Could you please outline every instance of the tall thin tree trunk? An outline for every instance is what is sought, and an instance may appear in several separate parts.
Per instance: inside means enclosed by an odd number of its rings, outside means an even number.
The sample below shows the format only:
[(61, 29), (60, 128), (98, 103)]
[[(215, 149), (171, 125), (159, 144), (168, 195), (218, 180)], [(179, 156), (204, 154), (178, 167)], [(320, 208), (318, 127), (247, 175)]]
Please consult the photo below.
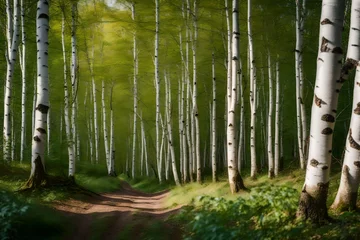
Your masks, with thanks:
[(66, 140), (68, 152), (69, 163), (68, 176), (73, 177), (75, 173), (75, 154), (74, 149), (73, 140), (71, 136), (71, 129), (69, 111), (69, 95), (68, 91), (67, 74), (66, 52), (65, 43), (65, 18), (64, 14), (65, 9), (62, 9), (63, 13), (62, 14), (62, 49), (63, 53), (64, 75), (64, 118), (65, 122)]
[(20, 157), (20, 162), (22, 162), (24, 158), (24, 150), (26, 146), (26, 111), (25, 107), (26, 103), (26, 43), (25, 18), (25, 7), (24, 0), (20, 0), (21, 10), (21, 22), (22, 50), (18, 52), (22, 54), (19, 56), (20, 60), (21, 72), (22, 81), (22, 85), (21, 114), (22, 112), (21, 119), (21, 136)]
[(195, 148), (197, 180), (198, 183), (201, 183), (202, 179), (201, 173), (202, 173), (201, 163), (200, 148), (200, 133), (199, 116), (197, 102), (197, 40), (198, 36), (197, 19), (197, 0), (194, 0), (193, 15), (193, 22), (194, 34), (192, 43), (193, 63), (193, 110), (195, 126)]
[(49, 99), (48, 90), (49, 86), (48, 81), (48, 42), (49, 20), (49, 2), (46, 0), (39, 0), (37, 6), (36, 27), (37, 43), (37, 97), (35, 118), (36, 118), (33, 138), (32, 143), (32, 148), (31, 171), (30, 177), (27, 183), (27, 187), (40, 187), (46, 179), (44, 155), (46, 142), (46, 125), (47, 113), (49, 109)]
[[(155, 77), (156, 99), (156, 158), (159, 165), (160, 153), (160, 134), (159, 130), (160, 112), (160, 86), (159, 65), (158, 57), (159, 43), (159, 0), (155, 0), (155, 48), (154, 59)], [(161, 173), (159, 170), (158, 175), (159, 173), (159, 180), (161, 184)], [(157, 170), (161, 169), (160, 165)]]
[[(134, 32), (133, 35), (133, 70), (134, 68), (133, 75), (133, 103), (134, 101), (133, 110), (133, 135), (132, 156), (132, 178), (135, 178), (135, 168), (136, 148), (136, 143), (137, 123), (137, 107), (138, 109), (137, 85), (138, 64), (137, 49), (136, 32)], [(131, 6), (132, 14), (132, 19), (135, 23), (135, 3), (133, 2)]]
[(212, 108), (211, 117), (212, 115), (211, 124), (211, 128), (212, 132), (211, 139), (212, 139), (211, 144), (211, 156), (212, 174), (212, 178), (213, 182), (214, 182), (218, 181), (217, 172), (217, 144), (216, 123), (216, 83), (215, 64), (215, 60), (214, 51), (212, 54), (212, 81), (212, 97), (213, 99), (212, 104)]
[(176, 185), (180, 186), (180, 181), (178, 175), (176, 162), (175, 151), (173, 143), (172, 124), (172, 118), (171, 111), (172, 113), (171, 100), (171, 84), (170, 80), (165, 73), (165, 82), (166, 88), (165, 86), (166, 94), (166, 101), (167, 99), (166, 109), (165, 109), (167, 117), (166, 116), (167, 121), (167, 125), (168, 143), (169, 148), (171, 156), (171, 162), (174, 180), (176, 184)]
[(276, 67), (276, 97), (275, 108), (276, 106), (275, 113), (275, 147), (274, 151), (275, 155), (274, 162), (274, 175), (277, 176), (278, 176), (279, 170), (279, 155), (280, 157), (279, 148), (279, 129), (280, 101), (280, 88), (279, 65), (279, 61), (277, 58)]
[(104, 143), (106, 162), (109, 173), (110, 171), (110, 156), (109, 147), (108, 134), (106, 117), (107, 113), (106, 115), (105, 95), (105, 84), (103, 79), (102, 81), (102, 102), (102, 106), (103, 124), (103, 131)]
[(328, 218), (328, 213), (326, 203), (329, 186), (332, 143), (332, 139), (335, 122), (339, 91), (342, 85), (342, 81), (338, 81), (341, 77), (341, 67), (342, 51), (341, 46), (344, 11), (345, 6), (344, 1), (332, 0), (323, 0), (320, 29), (320, 42), (317, 63), (317, 77), (314, 90), (314, 96), (312, 108), (309, 153), (305, 182), (302, 190), (299, 204), (298, 215), (305, 218), (309, 218), (315, 222), (319, 222)]
[(268, 157), (268, 169), (269, 167), (268, 173), (268, 177), (273, 179), (274, 175), (274, 160), (273, 153), (272, 134), (272, 123), (273, 103), (273, 92), (272, 88), (273, 84), (272, 77), (271, 64), (271, 60), (270, 51), (268, 54), (268, 68), (269, 88), (269, 106), (268, 111), (269, 109), (268, 116), (268, 123), (267, 121), (268, 127), (268, 143), (267, 147)]
[(11, 122), (11, 110), (12, 86), (16, 61), (19, 42), (20, 16), (20, 2), (17, 0), (13, 0), (13, 14), (11, 11), (11, 5), (10, 0), (6, 0), (7, 25), (6, 28), (7, 46), (6, 59), (7, 67), (5, 88), (4, 103), (4, 108), (3, 131), (3, 152), (5, 161), (11, 161), (11, 129), (12, 131)]
[(107, 173), (111, 176), (115, 176), (117, 175), (115, 169), (115, 149), (114, 130), (114, 121), (113, 104), (112, 106), (113, 100), (113, 93), (114, 83), (112, 84), (110, 95), (110, 151), (109, 162), (110, 166), (108, 170), (109, 172)]
[(252, 178), (256, 178), (257, 173), (256, 150), (256, 138), (255, 140), (256, 132), (255, 130), (256, 126), (256, 95), (257, 91), (256, 84), (256, 73), (254, 55), (253, 50), (253, 46), (251, 26), (251, 0), (248, 0), (248, 37), (249, 51), (250, 73), (250, 104), (251, 112), (250, 135), (250, 139), (251, 161), (251, 176)]
[(241, 189), (245, 189), (242, 179), (238, 171), (237, 166), (237, 152), (238, 143), (237, 145), (236, 116), (236, 110), (237, 86), (238, 67), (239, 51), (239, 39), (240, 31), (239, 33), (238, 12), (238, 0), (233, 0), (232, 15), (233, 29), (232, 42), (232, 53), (231, 60), (232, 58), (231, 77), (230, 86), (228, 86), (230, 97), (228, 95), (227, 130), (227, 162), (229, 182), (231, 191), (233, 193), (237, 192)]
[(305, 168), (305, 160), (304, 155), (302, 130), (301, 115), (301, 104), (302, 100), (300, 94), (300, 68), (301, 66), (300, 61), (300, 57), (302, 49), (302, 45), (300, 17), (300, 10), (301, 6), (299, 1), (296, 1), (296, 39), (295, 60), (296, 84), (296, 104), (297, 126), (297, 134), (298, 144), (299, 158), (301, 170)]

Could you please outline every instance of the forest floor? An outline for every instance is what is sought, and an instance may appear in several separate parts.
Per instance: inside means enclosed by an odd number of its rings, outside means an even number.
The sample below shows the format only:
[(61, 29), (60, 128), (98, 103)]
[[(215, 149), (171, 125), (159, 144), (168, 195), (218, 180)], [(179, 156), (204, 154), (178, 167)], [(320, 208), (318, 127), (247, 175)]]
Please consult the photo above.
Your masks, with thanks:
[(168, 217), (176, 213), (181, 209), (181, 205), (171, 208), (164, 208), (164, 201), (169, 194), (168, 190), (156, 193), (145, 193), (141, 191), (133, 189), (127, 182), (122, 181), (119, 190), (109, 193), (96, 194), (82, 199), (70, 199), (63, 201), (54, 201), (53, 207), (71, 219), (74, 230), (68, 239), (165, 239), (173, 239), (171, 240), (181, 239), (182, 234), (180, 228), (170, 221), (167, 221)]

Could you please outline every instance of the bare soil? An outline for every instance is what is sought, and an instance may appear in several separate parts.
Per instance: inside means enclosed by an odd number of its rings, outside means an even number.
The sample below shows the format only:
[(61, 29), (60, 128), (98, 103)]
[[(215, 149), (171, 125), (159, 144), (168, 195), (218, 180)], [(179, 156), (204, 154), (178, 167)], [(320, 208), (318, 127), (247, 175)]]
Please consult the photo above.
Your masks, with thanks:
[(97, 195), (87, 196), (85, 200), (72, 199), (65, 201), (58, 201), (53, 203), (53, 207), (59, 211), (70, 217), (69, 227), (73, 228), (73, 232), (67, 239), (136, 239), (172, 239), (170, 240), (182, 239), (180, 227), (167, 220), (170, 215), (175, 214), (180, 210), (181, 206), (175, 208), (169, 209), (163, 207), (164, 200), (169, 195), (168, 191), (151, 194), (146, 193), (133, 189), (127, 182), (122, 182), (119, 191)]

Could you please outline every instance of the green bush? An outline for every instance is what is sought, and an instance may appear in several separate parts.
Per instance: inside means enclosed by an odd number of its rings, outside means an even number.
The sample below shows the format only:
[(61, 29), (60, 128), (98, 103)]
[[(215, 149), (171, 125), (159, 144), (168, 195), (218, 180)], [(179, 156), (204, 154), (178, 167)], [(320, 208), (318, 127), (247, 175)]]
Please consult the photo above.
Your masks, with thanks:
[(297, 190), (288, 187), (267, 185), (265, 186), (253, 188), (248, 199), (240, 198), (234, 201), (227, 200), (223, 198), (217, 198), (206, 196), (199, 197), (199, 199), (183, 211), (178, 218), (182, 221), (186, 222), (186, 239), (228, 239), (290, 239), (298, 237), (303, 228), (301, 225), (294, 225), (295, 214), (298, 204), (297, 204), (299, 196)]
[(15, 226), (19, 216), (23, 215), (28, 209), (28, 205), (21, 204), (13, 197), (4, 191), (0, 191), (0, 239), (13, 239), (16, 235), (16, 228)]

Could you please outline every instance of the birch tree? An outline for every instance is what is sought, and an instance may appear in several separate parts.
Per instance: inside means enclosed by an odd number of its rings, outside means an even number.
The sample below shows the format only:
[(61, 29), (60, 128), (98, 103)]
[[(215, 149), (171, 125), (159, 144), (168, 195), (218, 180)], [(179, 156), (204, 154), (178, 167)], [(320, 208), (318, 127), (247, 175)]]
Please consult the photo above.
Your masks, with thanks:
[(279, 66), (279, 62), (277, 59), (276, 66), (276, 92), (275, 111), (275, 139), (274, 146), (275, 144), (274, 155), (275, 155), (274, 160), (274, 175), (277, 176), (278, 176), (279, 170), (279, 160), (280, 156), (279, 141), (280, 118), (280, 77)]
[(24, 0), (20, 0), (21, 12), (21, 34), (22, 40), (21, 38), (22, 47), (19, 51), (20, 66), (21, 70), (22, 86), (21, 110), (21, 136), (20, 157), (20, 162), (22, 162), (24, 158), (24, 150), (26, 145), (25, 140), (26, 142), (26, 107), (25, 109), (26, 101), (26, 41), (25, 20), (25, 7)]
[(39, 187), (46, 179), (44, 155), (46, 142), (47, 113), (49, 109), (48, 80), (48, 49), (49, 45), (48, 42), (49, 20), (49, 2), (46, 0), (39, 0), (37, 4), (36, 26), (37, 46), (37, 97), (36, 106), (34, 134), (32, 142), (31, 174), (27, 184), (28, 187)]
[(257, 100), (256, 92), (257, 94), (256, 85), (256, 73), (254, 56), (253, 49), (252, 33), (251, 24), (251, 0), (248, 0), (248, 7), (247, 11), (248, 15), (247, 19), (248, 33), (249, 58), (250, 68), (250, 107), (251, 111), (250, 134), (250, 139), (251, 161), (251, 176), (252, 178), (256, 178), (257, 173), (256, 152), (256, 137), (255, 139), (256, 133), (255, 129), (256, 127), (256, 98)]
[(226, 88), (231, 89), (230, 94), (230, 98), (228, 95), (228, 102), (227, 125), (227, 145), (228, 175), (231, 192), (233, 193), (237, 192), (241, 189), (245, 189), (242, 179), (238, 171), (237, 166), (237, 151), (238, 143), (237, 145), (236, 126), (236, 110), (237, 86), (238, 67), (239, 51), (239, 37), (238, 8), (238, 0), (233, 0), (232, 9), (232, 21), (233, 25), (232, 30), (232, 58), (231, 65), (232, 63), (231, 72), (231, 85)]
[(308, 160), (305, 181), (301, 194), (298, 211), (298, 216), (309, 218), (315, 222), (323, 221), (328, 218), (328, 215), (326, 203), (329, 186), (329, 181), (332, 146), (332, 137), (335, 121), (339, 92), (342, 85), (341, 76), (341, 67), (342, 51), (341, 47), (344, 10), (345, 5), (344, 1), (332, 0), (323, 0), (322, 7), (319, 38), (320, 42), (317, 63), (317, 71), (311, 117), (310, 140)]
[(116, 150), (115, 149), (114, 130), (114, 121), (113, 104), (113, 93), (114, 83), (112, 84), (110, 95), (110, 148), (109, 150), (110, 154), (109, 159), (109, 163), (108, 174), (111, 176), (115, 176), (117, 175), (115, 169), (115, 154)]
[(75, 171), (75, 156), (73, 140), (71, 134), (70, 118), (69, 113), (69, 95), (68, 91), (67, 74), (67, 68), (65, 40), (65, 10), (63, 5), (62, 14), (62, 44), (64, 71), (64, 120), (65, 124), (66, 140), (68, 152), (69, 164), (68, 175), (73, 178)]
[(357, 196), (360, 180), (360, 133), (360, 85), (359, 87), (360, 79), (360, 69), (359, 65), (360, 55), (360, 34), (358, 29), (360, 29), (360, 0), (352, 0), (350, 29), (346, 61), (342, 68), (341, 76), (340, 80), (345, 81), (348, 77), (349, 71), (356, 67), (356, 73), (354, 83), (353, 98), (351, 119), (345, 147), (345, 152), (340, 184), (335, 200), (331, 207), (334, 209), (341, 210), (356, 209)]
[(110, 156), (109, 147), (108, 134), (106, 117), (107, 113), (106, 115), (105, 95), (105, 84), (103, 79), (102, 81), (102, 91), (101, 95), (102, 99), (102, 110), (103, 120), (102, 118), (103, 124), (103, 133), (104, 143), (106, 162), (109, 173), (110, 171)]
[[(160, 134), (159, 130), (160, 112), (160, 86), (159, 65), (158, 59), (159, 39), (159, 0), (155, 0), (155, 33), (154, 62), (155, 79), (156, 99), (156, 157), (157, 161), (159, 161), (160, 155)], [(158, 172), (159, 176), (159, 180), (161, 183), (161, 172)], [(162, 168), (158, 166), (158, 170)]]
[[(134, 70), (133, 75), (133, 103), (134, 101), (133, 110), (133, 135), (132, 156), (132, 178), (135, 178), (135, 168), (136, 148), (136, 143), (137, 123), (137, 109), (138, 105), (137, 88), (137, 82), (138, 66), (137, 47), (136, 36), (136, 32), (134, 32), (133, 35), (133, 66)], [(133, 1), (131, 5), (132, 17), (132, 19), (135, 23), (135, 4)]]
[(303, 139), (301, 112), (301, 101), (302, 103), (300, 84), (300, 73), (302, 65), (301, 60), (301, 56), (303, 41), (301, 31), (301, 8), (300, 1), (296, 0), (296, 38), (295, 59), (295, 63), (296, 85), (296, 106), (297, 130), (298, 148), (300, 165), (301, 169), (305, 168), (304, 148)]
[[(19, 0), (13, 0), (13, 6), (11, 6), (10, 0), (6, 0), (6, 14), (7, 18), (6, 31), (7, 44), (6, 59), (7, 68), (6, 73), (4, 101), (4, 107), (3, 130), (3, 152), (5, 161), (11, 161), (11, 133), (12, 129), (11, 124), (11, 108), (12, 88), (15, 66), (16, 61), (19, 42), (20, 20), (20, 4)], [(12, 13), (12, 7), (14, 8)]]
[(212, 179), (214, 183), (218, 180), (217, 175), (217, 160), (216, 162), (217, 155), (216, 151), (217, 145), (216, 123), (216, 83), (215, 64), (215, 60), (214, 51), (212, 54), (212, 99), (213, 97), (211, 116), (212, 116), (211, 123), (211, 155), (212, 175)]
[(201, 173), (202, 173), (201, 163), (200, 150), (200, 133), (199, 116), (197, 102), (197, 40), (198, 36), (197, 19), (197, 0), (194, 0), (193, 6), (193, 22), (194, 34), (192, 43), (193, 63), (193, 101), (192, 99), (193, 107), (193, 113), (195, 124), (195, 136), (196, 134), (195, 143), (195, 153), (197, 173), (197, 182), (201, 183), (202, 179)]
[(176, 162), (175, 149), (173, 143), (172, 118), (171, 111), (172, 113), (171, 104), (171, 88), (170, 84), (171, 84), (170, 80), (167, 76), (165, 73), (166, 95), (167, 102), (166, 113), (167, 124), (168, 144), (170, 152), (171, 159), (171, 163), (174, 180), (176, 184), (176, 185), (180, 186), (180, 181), (178, 175)]
[(268, 117), (268, 123), (267, 121), (268, 127), (268, 137), (267, 141), (268, 145), (267, 144), (268, 160), (268, 177), (273, 179), (274, 175), (274, 160), (273, 153), (272, 134), (272, 123), (273, 103), (273, 92), (272, 88), (273, 84), (272, 77), (271, 64), (271, 60), (270, 51), (268, 54), (268, 69), (269, 89), (269, 98)]

